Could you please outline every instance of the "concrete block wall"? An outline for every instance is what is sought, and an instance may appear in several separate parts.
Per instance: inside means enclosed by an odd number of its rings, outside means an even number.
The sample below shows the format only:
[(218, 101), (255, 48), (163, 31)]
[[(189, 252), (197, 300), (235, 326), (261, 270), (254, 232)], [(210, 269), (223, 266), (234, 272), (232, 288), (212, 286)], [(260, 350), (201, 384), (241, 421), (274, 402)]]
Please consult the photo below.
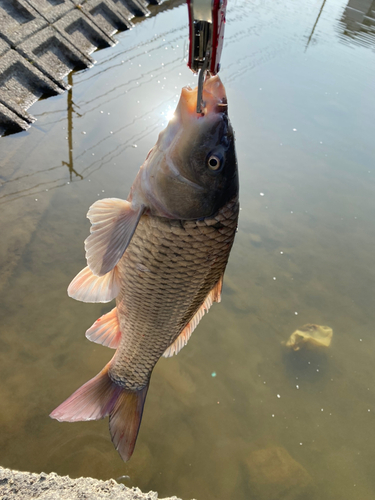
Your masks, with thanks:
[(113, 46), (117, 41), (112, 37), (116, 32), (130, 29), (133, 25), (131, 20), (135, 17), (145, 18), (149, 13), (148, 4), (159, 4), (157, 0), (0, 0), (0, 135), (26, 130), (35, 120), (27, 111), (30, 106), (42, 96), (46, 97), (64, 92), (70, 87), (63, 79), (71, 70), (91, 67), (95, 62), (90, 54), (96, 49)]

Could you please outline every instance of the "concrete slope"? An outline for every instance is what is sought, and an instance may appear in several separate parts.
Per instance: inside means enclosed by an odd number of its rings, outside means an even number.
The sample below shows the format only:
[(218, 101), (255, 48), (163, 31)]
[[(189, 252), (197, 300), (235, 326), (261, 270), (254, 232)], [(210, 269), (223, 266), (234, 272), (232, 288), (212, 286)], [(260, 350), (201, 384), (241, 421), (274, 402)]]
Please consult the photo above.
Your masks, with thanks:
[[(114, 480), (103, 481), (91, 478), (84, 478), (72, 479), (67, 476), (62, 477), (54, 473), (46, 474), (44, 473), (36, 474), (11, 470), (0, 467), (0, 497), (9, 500), (28, 500), (32, 499), (45, 500), (157, 500), (159, 495), (155, 492), (142, 493), (138, 488), (128, 488), (124, 485), (118, 483)], [(163, 500), (180, 500), (174, 496)]]

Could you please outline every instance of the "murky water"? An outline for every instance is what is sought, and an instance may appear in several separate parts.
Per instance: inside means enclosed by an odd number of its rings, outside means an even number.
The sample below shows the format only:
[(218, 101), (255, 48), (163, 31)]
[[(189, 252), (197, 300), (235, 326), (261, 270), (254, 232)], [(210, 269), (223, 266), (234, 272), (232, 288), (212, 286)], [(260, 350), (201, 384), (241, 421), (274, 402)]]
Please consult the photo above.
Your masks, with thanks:
[[(73, 276), (85, 265), (83, 243), (90, 227), (85, 215), (90, 205), (100, 197), (126, 197), (138, 169), (174, 107), (182, 86), (197, 81), (186, 67), (187, 17), (186, 6), (166, 11), (119, 35), (117, 47), (96, 53), (97, 65), (91, 70), (72, 75), (72, 92), (35, 104), (30, 111), (39, 119), (29, 132), (0, 139), (1, 278), (0, 289), (1, 332), (0, 343), (0, 464), (17, 469), (103, 478), (126, 476), (124, 483), (158, 491), (161, 497), (175, 494), (186, 499), (305, 499), (373, 500), (375, 493), (375, 372), (374, 250), (375, 246), (374, 46), (375, 2), (337, 0), (296, 2), (232, 0), (229, 5), (221, 76), (227, 88), (230, 115), (236, 134), (241, 186), (241, 212), (239, 229), (226, 273), (223, 300), (204, 318), (186, 348), (175, 358), (161, 360), (154, 371), (137, 446), (131, 461), (124, 465), (111, 444), (106, 421), (64, 424), (49, 419), (48, 413), (80, 385), (97, 373), (113, 354), (107, 349), (85, 340), (84, 331), (112, 305), (79, 303), (67, 297), (66, 288)], [(323, 353), (287, 353), (281, 342), (306, 322), (330, 326), (334, 333), (331, 348)]]

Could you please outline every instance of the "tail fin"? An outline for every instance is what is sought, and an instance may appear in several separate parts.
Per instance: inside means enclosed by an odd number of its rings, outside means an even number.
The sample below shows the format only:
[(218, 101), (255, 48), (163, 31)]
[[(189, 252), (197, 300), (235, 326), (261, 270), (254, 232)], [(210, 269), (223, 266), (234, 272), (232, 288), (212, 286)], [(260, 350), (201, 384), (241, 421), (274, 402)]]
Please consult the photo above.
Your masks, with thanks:
[(113, 382), (108, 375), (109, 363), (101, 372), (78, 389), (66, 400), (50, 413), (50, 417), (62, 422), (69, 422), (97, 420), (110, 415), (109, 427), (112, 440), (121, 457), (125, 461), (129, 460), (133, 452), (135, 445), (141, 421), (148, 385), (139, 391), (132, 391), (124, 389)]
[(116, 449), (119, 453), (121, 457), (125, 462), (129, 460), (133, 452), (135, 445), (143, 413), (144, 404), (148, 389), (148, 385), (139, 391), (134, 392), (123, 390), (118, 398), (114, 409), (109, 418), (109, 427), (112, 441)]

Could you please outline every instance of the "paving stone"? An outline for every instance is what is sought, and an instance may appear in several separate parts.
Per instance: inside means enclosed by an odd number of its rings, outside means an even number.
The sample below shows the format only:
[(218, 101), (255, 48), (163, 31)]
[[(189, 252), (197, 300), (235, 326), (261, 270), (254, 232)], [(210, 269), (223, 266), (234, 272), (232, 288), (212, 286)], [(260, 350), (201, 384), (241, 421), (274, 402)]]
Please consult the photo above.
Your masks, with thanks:
[(125, 6), (134, 16), (143, 17), (147, 16), (151, 13), (150, 12), (147, 8), (147, 3), (143, 0), (115, 0), (113, 1), (117, 4), (115, 5), (121, 4)]
[(71, 0), (26, 0), (30, 5), (34, 7), (36, 11), (38, 11), (40, 15), (44, 17), (48, 22), (53, 23), (55, 22), (76, 6)]
[(20, 43), (33, 34), (42, 29), (47, 25), (47, 21), (39, 15), (35, 9), (24, 0), (0, 0), (0, 33), (2, 38), (12, 45)]
[[(87, 0), (81, 3), (80, 7), (84, 13), (91, 16), (97, 26), (99, 26), (106, 34), (110, 36), (119, 31), (130, 29), (133, 25), (130, 20), (134, 16), (126, 9), (125, 16), (112, 0)], [(121, 5), (123, 12), (125, 7)]]
[(14, 113), (5, 106), (0, 103), (0, 137), (7, 133), (16, 133), (26, 129), (30, 127), (29, 123), (28, 123), (20, 118)]
[(107, 0), (108, 5), (110, 5), (115, 9), (122, 14), (122, 16), (126, 18), (126, 19), (130, 25), (130, 29), (134, 26), (131, 20), (132, 20), (134, 16), (126, 6), (122, 3), (117, 2), (117, 4), (115, 0)]
[(61, 80), (73, 69), (83, 69), (93, 66), (94, 60), (89, 56), (85, 56), (80, 52), (65, 38), (60, 35), (51, 25), (34, 35), (18, 46), (16, 48), (23, 56), (33, 61), (34, 66), (36, 67), (66, 91), (70, 86)]
[(63, 36), (76, 46), (82, 52), (87, 55), (92, 53), (95, 49), (107, 47), (115, 45), (116, 42), (110, 37), (109, 37), (101, 30), (80, 10), (76, 8), (55, 23), (54, 26), (60, 33)]
[(4, 104), (12, 111), (29, 124), (36, 120), (25, 111), (37, 100), (42, 96), (50, 96), (62, 93), (62, 89), (49, 79), (19, 54), (15, 50), (11, 49), (0, 59), (0, 103)]
[(6, 53), (10, 48), (9, 44), (0, 38), (0, 57)]

